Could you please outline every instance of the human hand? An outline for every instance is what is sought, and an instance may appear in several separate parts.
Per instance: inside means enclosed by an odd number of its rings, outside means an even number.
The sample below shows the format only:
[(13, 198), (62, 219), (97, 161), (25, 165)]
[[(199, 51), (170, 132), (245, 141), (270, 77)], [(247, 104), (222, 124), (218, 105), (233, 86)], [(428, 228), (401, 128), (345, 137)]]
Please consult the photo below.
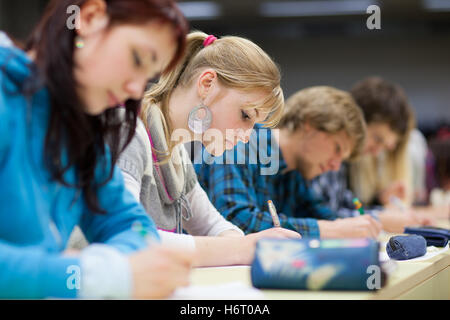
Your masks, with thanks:
[(245, 237), (249, 239), (250, 239), (255, 243), (259, 240), (265, 238), (292, 238), (297, 239), (301, 238), (301, 235), (297, 232), (287, 229), (279, 227), (274, 227), (269, 229), (268, 229), (255, 233), (249, 234)]
[(152, 247), (131, 255), (129, 259), (133, 277), (133, 298), (138, 299), (163, 299), (169, 296), (178, 287), (189, 285), (189, 276), (195, 257), (195, 252), (188, 250), (162, 246), (152, 246)]
[(296, 239), (300, 239), (301, 235), (297, 232), (283, 228), (277, 227), (272, 228), (268, 229), (262, 231), (246, 235), (244, 238), (244, 245), (239, 247), (242, 253), (241, 258), (241, 264), (251, 264), (253, 259), (257, 241), (261, 239), (268, 238), (286, 239), (289, 238)]
[(450, 221), (450, 206), (448, 205), (441, 205), (439, 206), (417, 207), (413, 207), (411, 210), (415, 213), (420, 215), (428, 217), (433, 220), (436, 219), (449, 219)]
[(385, 212), (380, 213), (379, 217), (385, 231), (392, 233), (403, 233), (405, 228), (405, 227), (418, 225), (422, 226), (426, 225), (430, 225), (434, 223), (434, 219), (432, 217), (416, 212), (409, 210), (405, 212), (393, 209), (389, 209), (384, 211)]
[(391, 184), (386, 188), (380, 192), (379, 197), (380, 202), (384, 205), (389, 205), (391, 201), (390, 202), (391, 197), (395, 197), (405, 201), (406, 197), (406, 187), (404, 183), (402, 182), (395, 182)]
[(376, 220), (369, 215), (360, 216), (351, 218), (339, 219), (332, 221), (323, 220), (319, 220), (318, 222), (320, 233), (321, 238), (364, 238), (368, 237), (372, 238), (376, 238), (380, 232), (382, 228), (381, 223)]

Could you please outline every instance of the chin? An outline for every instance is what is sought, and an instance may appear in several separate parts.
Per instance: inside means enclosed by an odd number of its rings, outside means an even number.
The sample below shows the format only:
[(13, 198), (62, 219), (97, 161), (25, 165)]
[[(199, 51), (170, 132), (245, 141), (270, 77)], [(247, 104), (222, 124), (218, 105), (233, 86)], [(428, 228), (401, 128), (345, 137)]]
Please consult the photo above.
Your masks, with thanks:
[(92, 96), (85, 96), (82, 102), (84, 102), (83, 105), (83, 109), (86, 114), (93, 116), (97, 116), (103, 113), (108, 109), (112, 107), (108, 105), (108, 102), (103, 99), (96, 96), (90, 97)]
[(85, 113), (91, 116), (97, 116), (101, 114), (102, 112), (103, 114), (103, 111), (99, 112), (101, 111), (86, 110), (85, 109)]
[(97, 107), (93, 107), (95, 106), (91, 104), (85, 104), (83, 110), (85, 113), (89, 115), (94, 116), (101, 114), (103, 112), (104, 108), (98, 108), (98, 104)]
[(321, 171), (312, 172), (310, 170), (308, 174), (303, 174), (303, 177), (307, 180), (312, 180), (323, 174)]
[(222, 145), (217, 145), (213, 143), (211, 143), (207, 145), (204, 145), (208, 153), (209, 153), (215, 157), (222, 156), (223, 154), (226, 150), (224, 146)]
[(303, 178), (308, 181), (312, 180), (317, 176), (315, 175), (308, 175), (302, 174)]

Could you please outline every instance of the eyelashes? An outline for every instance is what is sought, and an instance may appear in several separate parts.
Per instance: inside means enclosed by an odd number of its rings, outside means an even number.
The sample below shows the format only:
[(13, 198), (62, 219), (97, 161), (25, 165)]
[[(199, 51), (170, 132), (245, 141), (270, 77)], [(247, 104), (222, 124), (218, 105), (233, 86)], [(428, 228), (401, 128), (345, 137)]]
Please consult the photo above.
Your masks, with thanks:
[[(141, 68), (143, 65), (141, 57), (139, 55), (135, 49), (134, 50), (133, 48), (132, 53), (133, 62), (136, 68)], [(153, 84), (158, 83), (161, 75), (161, 73), (157, 73), (155, 76), (147, 80), (147, 88)]]
[(341, 147), (337, 142), (336, 144), (335, 151), (337, 155), (338, 153), (338, 156), (341, 152)]
[(242, 119), (246, 121), (251, 119), (250, 117), (245, 111), (241, 110), (241, 113)]
[(135, 66), (139, 68), (140, 67), (142, 66), (142, 61), (140, 57), (136, 51), (137, 50), (132, 50), (132, 53)]

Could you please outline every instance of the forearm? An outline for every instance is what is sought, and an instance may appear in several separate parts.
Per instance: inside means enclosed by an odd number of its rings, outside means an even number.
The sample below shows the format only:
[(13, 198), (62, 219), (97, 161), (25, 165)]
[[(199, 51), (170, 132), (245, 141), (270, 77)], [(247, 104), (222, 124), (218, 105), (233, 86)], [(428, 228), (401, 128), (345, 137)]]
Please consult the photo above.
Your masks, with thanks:
[(194, 238), (197, 255), (197, 260), (195, 266), (199, 267), (216, 266), (232, 265), (251, 264), (252, 248), (245, 237), (204, 237), (198, 236)]
[(248, 262), (249, 259), (245, 259), (245, 253), (249, 250), (247, 238), (243, 236), (236, 237), (236, 236), (217, 237), (203, 236), (193, 236), (185, 234), (178, 234), (160, 230), (158, 231), (163, 245), (176, 247), (185, 250), (195, 250), (196, 253), (195, 266), (199, 267), (214, 266), (241, 264)]
[(341, 236), (339, 231), (336, 227), (334, 221), (320, 220), (317, 221), (317, 222), (319, 229), (321, 238), (340, 238)]
[(243, 235), (243, 233), (233, 229), (234, 230), (226, 230), (218, 234), (219, 237), (242, 237)]
[(73, 283), (71, 279), (76, 280), (76, 274), (71, 271), (80, 269), (80, 262), (78, 258), (46, 253), (44, 249), (37, 247), (22, 247), (12, 244), (4, 242), (0, 240), (0, 298), (14, 299), (39, 299), (48, 297), (59, 298), (76, 298), (78, 293), (77, 287), (68, 285)]

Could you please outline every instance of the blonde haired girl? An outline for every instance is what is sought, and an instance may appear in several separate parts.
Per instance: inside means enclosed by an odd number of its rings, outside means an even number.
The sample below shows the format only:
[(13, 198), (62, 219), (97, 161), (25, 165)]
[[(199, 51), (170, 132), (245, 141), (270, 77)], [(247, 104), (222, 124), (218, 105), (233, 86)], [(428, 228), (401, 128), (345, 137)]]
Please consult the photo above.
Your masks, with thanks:
[[(162, 77), (159, 82), (150, 88), (145, 95), (140, 117), (148, 130), (148, 123), (147, 119), (152, 106), (158, 106), (163, 115), (165, 137), (170, 153), (177, 142), (171, 136), (174, 130), (182, 128), (189, 130), (186, 115), (197, 105), (208, 106), (211, 112), (212, 122), (210, 127), (220, 130), (225, 138), (225, 129), (251, 129), (255, 122), (262, 122), (269, 126), (274, 126), (280, 119), (284, 103), (283, 93), (280, 84), (280, 73), (278, 67), (262, 49), (252, 42), (244, 38), (233, 36), (225, 36), (218, 40), (199, 31), (188, 34), (186, 53), (183, 59), (174, 71)], [(191, 138), (196, 139), (202, 139), (210, 153), (218, 155), (222, 153), (227, 141), (220, 141), (213, 144), (197, 133), (205, 133), (197, 131)], [(228, 144), (228, 150), (233, 147), (238, 141), (231, 141), (232, 145)], [(209, 41), (214, 40), (212, 44), (204, 46), (205, 40)], [(244, 140), (244, 136), (229, 137)], [(192, 100), (192, 104), (186, 103), (186, 98)], [(178, 105), (176, 109), (170, 106)], [(225, 103), (234, 102), (225, 106)]]
[[(245, 236), (241, 230), (223, 218), (210, 202), (206, 194), (199, 184), (196, 175), (183, 144), (195, 140), (200, 140), (211, 154), (218, 155), (235, 146), (239, 140), (246, 142), (255, 123), (265, 123), (268, 127), (276, 124), (281, 116), (284, 103), (283, 93), (280, 84), (280, 73), (278, 67), (264, 51), (251, 41), (240, 37), (228, 36), (219, 39), (201, 32), (191, 32), (187, 38), (186, 52), (179, 65), (172, 71), (166, 74), (146, 92), (135, 137), (119, 160), (118, 165), (122, 170), (127, 187), (144, 206), (157, 225), (163, 241), (178, 246), (195, 247), (198, 252), (198, 265), (250, 264), (255, 243), (260, 237), (301, 237), (298, 233), (280, 228), (275, 228)], [(191, 235), (182, 235), (184, 230)]]

